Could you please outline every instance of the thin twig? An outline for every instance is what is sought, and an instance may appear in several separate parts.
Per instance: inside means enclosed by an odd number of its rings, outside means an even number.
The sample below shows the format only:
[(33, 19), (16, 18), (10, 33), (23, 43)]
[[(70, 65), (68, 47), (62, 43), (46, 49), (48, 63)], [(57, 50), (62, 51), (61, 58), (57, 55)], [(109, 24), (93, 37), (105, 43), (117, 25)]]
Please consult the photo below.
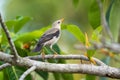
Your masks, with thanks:
[(101, 23), (103, 27), (104, 33), (108, 33), (107, 34), (113, 42), (113, 37), (108, 25), (107, 21), (106, 20), (104, 12), (103, 7), (101, 0), (97, 0), (98, 5), (100, 10), (101, 18)]
[[(102, 49), (108, 49), (110, 51), (115, 52), (115, 54), (120, 54), (120, 44), (118, 43), (113, 42), (109, 43), (107, 41), (103, 40), (101, 40), (101, 43), (95, 42), (96, 41), (92, 42), (91, 41), (92, 46), (88, 48), (91, 49), (99, 50)], [(76, 49), (81, 50), (81, 47), (82, 46), (79, 45), (75, 46)], [(85, 49), (83, 50), (88, 50), (84, 47), (86, 46), (83, 46), (82, 50)]]
[[(45, 54), (44, 59), (75, 59), (73, 60), (77, 59), (89, 61), (89, 60), (86, 56), (82, 55), (56, 55), (54, 58), (54, 55), (46, 55)], [(105, 66), (106, 64), (103, 63), (103, 62), (96, 58), (93, 58), (95, 61), (97, 65), (101, 66)], [(29, 58), (35, 60), (42, 59), (42, 56), (40, 55), (36, 55), (38, 56), (29, 56), (25, 58)]]
[(32, 66), (32, 67), (28, 69), (28, 70), (23, 73), (19, 80), (24, 80), (26, 76), (36, 69), (36, 66)]
[(11, 64), (7, 63), (0, 65), (0, 70), (1, 70), (7, 67), (11, 66)]
[(120, 44), (118, 43), (109, 43), (109, 44), (106, 42), (102, 42), (102, 44), (94, 42), (93, 43), (93, 47), (96, 49), (104, 49), (102, 48), (107, 49), (110, 51), (115, 52), (115, 54), (120, 54)]
[(13, 54), (15, 59), (18, 59), (19, 56), (15, 47), (14, 43), (11, 38), (10, 33), (3, 21), (2, 18), (1, 13), (0, 16), (0, 20), (1, 26), (3, 29), (7, 37), (9, 43), (13, 52), (11, 53)]

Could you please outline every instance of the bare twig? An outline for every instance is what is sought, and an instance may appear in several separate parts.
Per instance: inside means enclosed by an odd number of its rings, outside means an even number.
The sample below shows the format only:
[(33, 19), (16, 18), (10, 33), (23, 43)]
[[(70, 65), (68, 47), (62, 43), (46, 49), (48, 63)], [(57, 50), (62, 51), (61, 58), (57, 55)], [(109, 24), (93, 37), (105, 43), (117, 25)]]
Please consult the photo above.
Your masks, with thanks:
[[(89, 61), (89, 60), (86, 56), (82, 55), (56, 55), (54, 58), (54, 55), (45, 55), (44, 59), (53, 59), (51, 58), (56, 59), (75, 59), (73, 60), (77, 59)], [(97, 65), (102, 66), (104, 66), (107, 65), (103, 63), (103, 62), (96, 58), (93, 58), (95, 61)], [(29, 56), (25, 58), (29, 58), (35, 60), (42, 59), (42, 56), (40, 55), (36, 55), (38, 56)]]
[(51, 72), (55, 72), (68, 73), (76, 73), (89, 74), (98, 76), (102, 76), (111, 78), (115, 78), (120, 79), (120, 69), (118, 68), (116, 68), (108, 66), (98, 66), (87, 64), (61, 64), (51, 63), (43, 62), (39, 61), (31, 60), (28, 58), (20, 58), (20, 61), (19, 62), (15, 62), (12, 58), (11, 55), (1, 52), (0, 53), (0, 60), (6, 62), (11, 63), (9, 64), (23, 67), (29, 67), (36, 66), (36, 70)]
[[(95, 50), (104, 49), (102, 48), (107, 49), (110, 51), (115, 52), (115, 54), (120, 54), (120, 44), (118, 43), (112, 42), (108, 42), (104, 40), (102, 40), (101, 43), (93, 42), (91, 42), (92, 45), (93, 46), (89, 47), (89, 49), (93, 49), (94, 48)], [(75, 46), (75, 48), (81, 50), (81, 46), (80, 45), (76, 45), (78, 46)], [(82, 49), (87, 50), (83, 45), (84, 48)]]
[(103, 6), (101, 0), (97, 0), (100, 11), (101, 17), (101, 23), (103, 27), (104, 33), (108, 33), (107, 34), (110, 38), (113, 42), (113, 37), (108, 25), (107, 21), (106, 20), (105, 15), (103, 10)]
[(36, 69), (36, 66), (33, 66), (31, 67), (26, 71), (23, 73), (19, 80), (24, 80), (26, 76)]
[(7, 37), (9, 43), (13, 52), (11, 53), (13, 54), (15, 59), (18, 59), (19, 56), (15, 47), (14, 43), (11, 38), (9, 31), (3, 21), (2, 18), (1, 13), (0, 16), (0, 20), (1, 26), (3, 29)]
[(1, 70), (7, 67), (11, 66), (11, 64), (7, 63), (0, 65), (0, 70)]
[(94, 42), (93, 45), (96, 49), (100, 49), (105, 48), (111, 51), (117, 53), (115, 54), (120, 54), (120, 44), (118, 43), (112, 43), (108, 44), (107, 42), (104, 42), (101, 44)]

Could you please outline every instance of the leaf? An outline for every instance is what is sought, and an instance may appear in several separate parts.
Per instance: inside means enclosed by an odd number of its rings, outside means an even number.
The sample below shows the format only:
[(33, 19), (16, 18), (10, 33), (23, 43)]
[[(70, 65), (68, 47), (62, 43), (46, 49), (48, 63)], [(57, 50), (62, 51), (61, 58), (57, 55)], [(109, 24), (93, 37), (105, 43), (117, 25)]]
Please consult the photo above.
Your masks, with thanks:
[[(44, 53), (47, 54), (55, 54), (50, 48), (49, 46), (45, 46), (44, 49)], [(60, 49), (58, 45), (56, 44), (54, 44), (52, 48), (57, 54), (60, 54)], [(53, 62), (54, 62), (54, 61), (53, 60)]]
[(97, 27), (93, 32), (92, 35), (92, 41), (99, 41), (99, 39), (101, 35), (100, 34), (102, 30), (102, 26)]
[(75, 7), (78, 5), (79, 1), (80, 0), (72, 0)]
[(60, 74), (62, 73), (59, 73), (55, 72), (54, 74), (53, 72), (54, 79), (57, 80), (61, 80), (61, 75)]
[(17, 22), (14, 20), (9, 20), (11, 21), (6, 21), (5, 24), (7, 25), (8, 31), (9, 29), (12, 33), (14, 30), (14, 24), (15, 26)]
[(4, 80), (4, 76), (3, 71), (0, 71), (0, 80)]
[(18, 80), (18, 78), (15, 67), (13, 66), (11, 67), (7, 67), (5, 70), (6, 73), (8, 77), (8, 80)]
[(29, 17), (17, 16), (15, 20), (10, 20), (5, 22), (9, 30), (15, 33), (17, 33), (27, 22), (31, 20), (31, 18)]
[(114, 0), (114, 2), (111, 9), (109, 21), (110, 28), (114, 38), (114, 40), (118, 40), (117, 37), (118, 39), (118, 34), (120, 26), (120, 9), (119, 11), (120, 7), (120, 0)]
[(36, 30), (31, 32), (25, 33), (18, 35), (15, 36), (13, 40), (16, 42), (18, 41), (27, 42), (33, 40), (37, 38), (41, 38), (39, 37), (50, 27), (45, 27), (39, 30)]
[(44, 80), (48, 80), (48, 72), (40, 71), (36, 71), (36, 73), (40, 75)]
[(90, 47), (90, 45), (87, 33), (85, 33), (85, 44), (86, 48)]
[(86, 80), (96, 80), (96, 76), (87, 74), (86, 76)]
[(90, 60), (91, 58), (95, 53), (96, 50), (92, 49), (88, 49), (87, 51), (87, 55)]
[(31, 20), (31, 18), (29, 17), (17, 16), (16, 19), (16, 24), (14, 26), (14, 31), (15, 33), (19, 31), (27, 22)]
[(73, 77), (71, 73), (63, 73), (61, 74), (64, 80), (73, 80)]
[(88, 19), (93, 29), (97, 28), (100, 24), (100, 11), (98, 5), (96, 1), (95, 1), (91, 4), (88, 14)]
[(68, 26), (64, 26), (64, 28), (62, 28), (67, 30), (75, 36), (80, 42), (85, 43), (85, 36), (84, 35), (78, 26), (74, 25), (66, 25)]
[[(5, 68), (4, 73), (4, 80), (19, 80), (17, 79), (21, 77), (20, 76), (28, 69), (26, 69), (22, 67), (11, 66), (13, 67), (9, 67)], [(30, 74), (24, 79), (27, 80), (32, 80), (32, 78)]]
[(19, 47), (16, 47), (17, 50), (19, 55), (22, 57), (28, 56), (29, 51), (28, 53), (28, 51), (23, 49)]
[[(107, 10), (106, 15), (106, 19), (109, 25), (110, 14), (112, 7), (113, 4), (115, 0), (110, 0), (110, 2), (109, 0), (110, 4)], [(104, 4), (107, 6), (109, 5)]]
[[(27, 69), (23, 67), (17, 67), (19, 66), (16, 67), (15, 65), (16, 72), (19, 79), (21, 76)], [(31, 74), (28, 74), (25, 78), (24, 80), (32, 80), (32, 78)]]

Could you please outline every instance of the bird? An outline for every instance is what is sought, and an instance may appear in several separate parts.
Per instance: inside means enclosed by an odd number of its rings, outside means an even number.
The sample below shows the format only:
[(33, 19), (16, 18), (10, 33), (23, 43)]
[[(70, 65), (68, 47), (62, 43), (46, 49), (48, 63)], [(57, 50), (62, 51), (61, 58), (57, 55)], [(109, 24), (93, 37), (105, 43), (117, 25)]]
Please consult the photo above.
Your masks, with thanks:
[(61, 25), (64, 20), (64, 18), (57, 20), (54, 22), (53, 21), (52, 27), (43, 34), (40, 38), (32, 52), (37, 52), (41, 51), (44, 46), (48, 45), (52, 51), (56, 54), (57, 54), (56, 51), (51, 47), (55, 44), (55, 42), (56, 44), (59, 39), (61, 35)]

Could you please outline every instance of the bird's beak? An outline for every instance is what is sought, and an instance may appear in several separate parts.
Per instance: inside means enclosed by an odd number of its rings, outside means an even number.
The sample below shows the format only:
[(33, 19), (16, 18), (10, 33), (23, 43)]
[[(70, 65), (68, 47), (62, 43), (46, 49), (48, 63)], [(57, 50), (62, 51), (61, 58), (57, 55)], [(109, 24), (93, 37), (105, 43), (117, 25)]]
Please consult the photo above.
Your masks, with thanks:
[(61, 21), (62, 23), (64, 20), (64, 18), (60, 19)]

